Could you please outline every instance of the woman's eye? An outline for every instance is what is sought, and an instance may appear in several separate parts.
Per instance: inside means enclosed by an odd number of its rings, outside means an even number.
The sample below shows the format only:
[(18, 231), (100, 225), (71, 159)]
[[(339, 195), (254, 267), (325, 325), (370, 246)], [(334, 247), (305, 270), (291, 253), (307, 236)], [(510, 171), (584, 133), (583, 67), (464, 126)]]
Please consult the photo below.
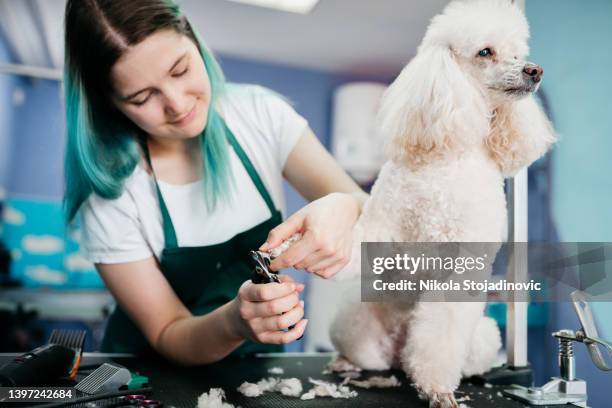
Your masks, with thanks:
[(481, 57), (487, 57), (491, 55), (492, 53), (490, 48), (484, 48), (478, 52), (478, 56)]
[(185, 68), (185, 69), (180, 72), (172, 74), (172, 77), (180, 77), (187, 73), (188, 71), (188, 67)]
[(133, 104), (137, 106), (141, 106), (145, 104), (148, 100), (150, 96), (150, 95), (145, 98), (140, 100), (138, 100), (132, 101)]

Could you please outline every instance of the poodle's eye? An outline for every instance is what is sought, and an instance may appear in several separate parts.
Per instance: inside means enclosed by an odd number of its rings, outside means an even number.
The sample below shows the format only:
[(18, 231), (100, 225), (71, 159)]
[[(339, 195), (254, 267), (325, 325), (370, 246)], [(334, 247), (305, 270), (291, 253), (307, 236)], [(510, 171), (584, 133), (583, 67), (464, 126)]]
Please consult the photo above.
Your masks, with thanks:
[(492, 52), (490, 48), (484, 48), (478, 52), (478, 56), (483, 57), (488, 57), (492, 55)]

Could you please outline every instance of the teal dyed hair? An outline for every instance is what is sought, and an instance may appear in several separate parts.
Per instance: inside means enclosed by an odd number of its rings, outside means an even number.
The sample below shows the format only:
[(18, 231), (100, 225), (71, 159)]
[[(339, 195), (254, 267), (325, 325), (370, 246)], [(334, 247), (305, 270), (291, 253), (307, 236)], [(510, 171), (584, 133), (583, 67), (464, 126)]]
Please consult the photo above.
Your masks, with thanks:
[(131, 175), (141, 158), (139, 144), (146, 144), (146, 135), (111, 105), (109, 90), (113, 88), (110, 79), (110, 69), (129, 46), (137, 44), (156, 31), (164, 29), (173, 29), (189, 37), (199, 48), (211, 86), (211, 91), (207, 123), (200, 137), (201, 141), (203, 164), (203, 182), (205, 201), (210, 209), (214, 209), (220, 199), (228, 199), (232, 183), (228, 148), (224, 121), (215, 109), (216, 103), (225, 91), (225, 80), (222, 72), (214, 57), (194, 31), (175, 3), (169, 0), (131, 0), (127, 2), (119, 2), (112, 0), (68, 0), (66, 8), (66, 24), (64, 84), (67, 136), (65, 156), (65, 185), (64, 206), (67, 222), (72, 221), (83, 203), (93, 193), (107, 199), (113, 199), (122, 195), (125, 179)]

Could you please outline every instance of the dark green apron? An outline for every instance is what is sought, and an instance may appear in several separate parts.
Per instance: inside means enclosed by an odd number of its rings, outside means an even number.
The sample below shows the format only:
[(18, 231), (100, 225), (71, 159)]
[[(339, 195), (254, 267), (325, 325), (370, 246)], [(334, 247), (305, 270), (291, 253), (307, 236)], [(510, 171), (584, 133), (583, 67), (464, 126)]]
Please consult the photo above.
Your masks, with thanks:
[[(248, 251), (258, 248), (267, 238), (269, 231), (282, 222), (282, 215), (275, 207), (271, 197), (254, 167), (229, 128), (225, 126), (227, 138), (256, 187), (271, 213), (271, 218), (246, 231), (242, 232), (225, 242), (213, 245), (196, 247), (178, 247), (176, 235), (169, 213), (156, 180), (155, 183), (162, 216), (165, 246), (161, 255), (160, 267), (164, 275), (179, 298), (194, 315), (203, 315), (212, 311), (235, 298), (240, 287), (244, 281), (250, 279), (252, 270)], [(110, 316), (101, 348), (103, 352), (122, 352), (142, 354), (154, 351), (144, 336), (122, 309), (118, 306)], [(262, 344), (246, 341), (231, 354), (248, 354), (258, 352), (276, 352), (284, 350), (282, 345)], [(133, 290), (146, 290), (146, 285), (135, 286)]]

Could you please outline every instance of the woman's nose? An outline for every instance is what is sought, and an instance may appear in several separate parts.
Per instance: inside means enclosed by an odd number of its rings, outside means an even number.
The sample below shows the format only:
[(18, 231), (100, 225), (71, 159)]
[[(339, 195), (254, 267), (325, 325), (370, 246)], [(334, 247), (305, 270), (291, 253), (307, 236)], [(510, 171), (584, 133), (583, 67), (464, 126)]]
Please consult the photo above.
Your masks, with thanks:
[(166, 93), (164, 100), (164, 109), (166, 114), (171, 118), (178, 118), (182, 116), (187, 113), (188, 106), (188, 102), (186, 97), (182, 96), (178, 93)]
[(524, 67), (522, 72), (532, 79), (536, 83), (540, 81), (543, 74), (543, 70), (539, 65), (530, 63), (527, 63)]

